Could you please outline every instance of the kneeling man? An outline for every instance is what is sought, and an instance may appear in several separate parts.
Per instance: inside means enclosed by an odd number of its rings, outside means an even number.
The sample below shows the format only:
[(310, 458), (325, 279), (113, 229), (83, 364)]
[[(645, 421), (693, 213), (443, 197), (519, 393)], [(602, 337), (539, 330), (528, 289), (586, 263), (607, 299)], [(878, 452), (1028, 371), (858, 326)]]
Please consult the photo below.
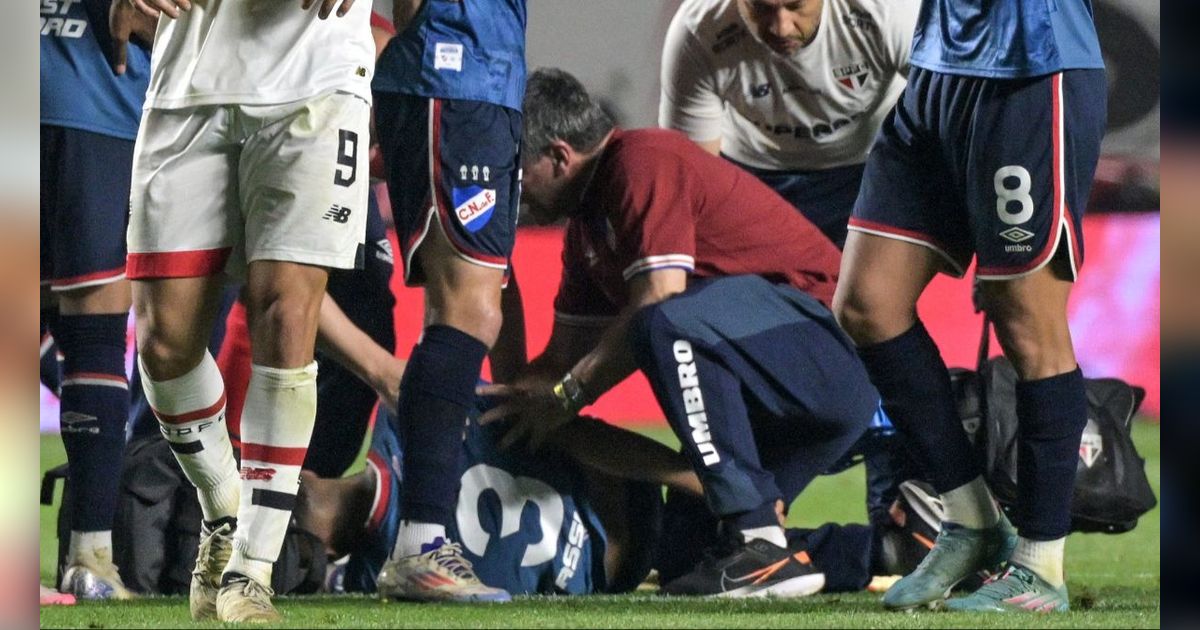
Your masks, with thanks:
[(619, 130), (573, 77), (559, 70), (540, 70), (529, 79), (525, 102), (524, 198), (539, 223), (568, 218), (555, 325), (547, 348), (514, 383), (483, 388), (482, 393), (502, 399), (482, 420), (516, 416), (516, 435), (527, 434), (534, 447), (556, 427), (639, 368), (645, 373), (702, 484), (710, 518), (719, 518), (724, 533), (705, 560), (664, 586), (666, 593), (799, 596), (819, 591), (825, 581), (803, 551), (789, 550), (776, 505), (789, 505), (814, 477), (830, 467), (865, 432), (879, 400), (848, 338), (838, 328), (829, 310), (841, 256), (833, 243), (774, 192), (751, 175), (706, 152), (673, 130)]

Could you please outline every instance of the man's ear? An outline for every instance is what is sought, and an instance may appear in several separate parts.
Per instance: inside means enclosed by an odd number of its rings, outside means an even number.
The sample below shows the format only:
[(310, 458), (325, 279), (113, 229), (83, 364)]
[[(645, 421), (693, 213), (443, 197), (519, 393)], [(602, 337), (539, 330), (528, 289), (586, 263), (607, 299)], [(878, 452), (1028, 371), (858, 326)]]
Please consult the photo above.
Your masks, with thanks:
[(576, 154), (572, 147), (567, 143), (561, 140), (554, 140), (547, 149), (548, 154), (552, 162), (555, 176), (561, 176), (566, 175), (576, 159)]

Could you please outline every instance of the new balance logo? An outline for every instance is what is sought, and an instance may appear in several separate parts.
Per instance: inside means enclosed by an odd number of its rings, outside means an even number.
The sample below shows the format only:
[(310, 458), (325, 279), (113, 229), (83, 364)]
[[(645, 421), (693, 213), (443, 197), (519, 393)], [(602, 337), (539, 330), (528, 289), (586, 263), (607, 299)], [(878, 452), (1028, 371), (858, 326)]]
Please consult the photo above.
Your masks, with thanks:
[(340, 224), (343, 224), (347, 223), (352, 212), (350, 208), (334, 204), (323, 216), (322, 219), (333, 221)]
[(683, 398), (684, 410), (688, 415), (688, 422), (692, 430), (690, 437), (700, 453), (705, 465), (710, 467), (720, 462), (720, 457), (711, 439), (702, 393), (699, 384), (692, 346), (685, 340), (677, 340), (673, 346), (673, 354), (678, 364), (678, 375)]
[(243, 480), (260, 481), (270, 481), (276, 474), (276, 469), (263, 467), (242, 467), (240, 471), (240, 475)]

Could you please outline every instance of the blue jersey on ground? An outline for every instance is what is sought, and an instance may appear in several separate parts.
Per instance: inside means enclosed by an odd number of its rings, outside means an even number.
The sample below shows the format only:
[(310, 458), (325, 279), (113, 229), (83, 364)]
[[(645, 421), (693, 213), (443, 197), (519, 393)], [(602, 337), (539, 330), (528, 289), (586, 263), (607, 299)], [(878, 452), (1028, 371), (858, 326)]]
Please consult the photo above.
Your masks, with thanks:
[(128, 140), (136, 138), (149, 78), (150, 56), (148, 51), (133, 43), (128, 46), (127, 70), (123, 76), (115, 76), (107, 57), (112, 45), (107, 23), (108, 2), (104, 0), (41, 0), (40, 59), (41, 123), (86, 131)]
[(481, 101), (520, 111), (524, 95), (526, 74), (525, 58), (526, 0), (428, 0), (405, 30), (392, 39), (378, 61), (372, 87), (375, 92), (394, 93), (444, 99)]
[(1069, 69), (1104, 68), (1093, 19), (1091, 0), (924, 0), (913, 40), (911, 65), (942, 73), (997, 78), (1015, 78), (1041, 76)]
[[(582, 594), (606, 592), (604, 561), (606, 537), (598, 517), (587, 500), (586, 482), (576, 467), (550, 457), (532, 457), (503, 453), (496, 446), (504, 430), (496, 425), (478, 426), (474, 416), (467, 427), (463, 458), (462, 481), (455, 523), (447, 532), (452, 540), (463, 544), (464, 553), (483, 582), (514, 594)], [(385, 411), (376, 420), (367, 462), (376, 477), (376, 498), (361, 545), (351, 552), (344, 579), (346, 591), (375, 592), (376, 577), (394, 546), (400, 521), (403, 447)]]

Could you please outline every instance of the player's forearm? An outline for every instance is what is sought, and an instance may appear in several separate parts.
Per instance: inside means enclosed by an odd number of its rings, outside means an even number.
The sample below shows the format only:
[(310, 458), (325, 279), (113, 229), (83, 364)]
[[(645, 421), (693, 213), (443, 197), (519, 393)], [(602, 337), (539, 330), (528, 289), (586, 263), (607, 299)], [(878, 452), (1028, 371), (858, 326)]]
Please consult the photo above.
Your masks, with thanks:
[(515, 274), (510, 277), (508, 285), (501, 294), (501, 308), (503, 316), (503, 324), (499, 335), (489, 354), (493, 382), (500, 383), (511, 382), (528, 364), (523, 302)]
[(684, 291), (687, 286), (688, 272), (677, 268), (663, 268), (635, 275), (630, 281), (630, 301), (605, 329), (597, 345), (573, 366), (569, 374), (580, 384), (589, 402), (594, 400), (633, 373), (638, 368), (627, 337), (634, 318), (641, 309), (660, 303)]
[(395, 0), (393, 6), (393, 23), (397, 33), (403, 32), (411, 22), (419, 10), (424, 0)]
[(679, 453), (648, 437), (595, 420), (579, 418), (562, 427), (552, 438), (553, 446), (583, 466), (613, 477), (661, 485), (696, 496), (703, 496), (703, 491), (699, 479), (685, 458)]
[(570, 370), (570, 374), (581, 386), (588, 402), (593, 401), (604, 393), (613, 388), (637, 369), (635, 359), (630, 351), (627, 339), (630, 326), (637, 309), (630, 306), (623, 310), (610, 324), (601, 337), (599, 343), (593, 350), (582, 357)]
[(317, 347), (388, 399), (389, 406), (394, 406), (395, 402), (390, 394), (394, 390), (398, 391), (399, 379), (402, 374), (404, 362), (394, 356), (351, 321), (329, 295), (324, 295), (320, 308)]

